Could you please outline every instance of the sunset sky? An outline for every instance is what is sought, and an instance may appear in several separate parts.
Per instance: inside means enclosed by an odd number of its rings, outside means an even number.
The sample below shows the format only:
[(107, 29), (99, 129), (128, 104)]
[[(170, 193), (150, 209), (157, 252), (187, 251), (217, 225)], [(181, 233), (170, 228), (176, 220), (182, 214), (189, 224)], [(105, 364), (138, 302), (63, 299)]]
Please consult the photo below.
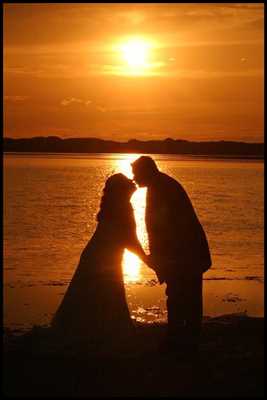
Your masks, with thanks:
[(194, 140), (240, 140), (250, 142), (263, 142), (263, 3), (240, 4), (213, 3), (111, 4), (91, 3), (9, 4), (4, 5), (4, 136), (9, 137), (23, 137), (56, 135), (62, 137), (94, 137), (123, 141), (133, 138), (145, 140), (168, 138)]

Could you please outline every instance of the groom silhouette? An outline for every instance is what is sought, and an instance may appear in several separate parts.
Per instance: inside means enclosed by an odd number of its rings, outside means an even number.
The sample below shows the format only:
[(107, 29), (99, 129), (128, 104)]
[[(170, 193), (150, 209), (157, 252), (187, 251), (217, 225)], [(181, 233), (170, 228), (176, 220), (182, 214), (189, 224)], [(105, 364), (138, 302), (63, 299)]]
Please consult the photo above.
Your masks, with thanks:
[(211, 258), (207, 238), (189, 198), (181, 184), (166, 174), (159, 171), (156, 164), (152, 158), (147, 156), (142, 156), (132, 163), (132, 168), (135, 182), (141, 187), (147, 187), (147, 194), (145, 218), (149, 242), (151, 264), (156, 273), (160, 283), (166, 282), (168, 322), (167, 336), (159, 348), (165, 352), (185, 351), (187, 355), (194, 354), (198, 349), (202, 319), (202, 275), (211, 265)]

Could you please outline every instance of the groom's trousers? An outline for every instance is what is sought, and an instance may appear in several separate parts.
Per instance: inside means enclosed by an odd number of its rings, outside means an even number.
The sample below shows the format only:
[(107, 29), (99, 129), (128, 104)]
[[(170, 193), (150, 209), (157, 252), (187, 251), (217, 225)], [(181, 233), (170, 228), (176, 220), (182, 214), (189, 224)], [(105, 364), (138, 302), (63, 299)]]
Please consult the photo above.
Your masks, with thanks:
[(201, 330), (203, 308), (202, 289), (202, 274), (191, 276), (176, 276), (166, 279), (167, 289), (166, 287), (168, 320), (168, 339), (173, 343), (182, 346), (188, 344), (190, 348), (190, 345), (197, 346), (199, 342)]

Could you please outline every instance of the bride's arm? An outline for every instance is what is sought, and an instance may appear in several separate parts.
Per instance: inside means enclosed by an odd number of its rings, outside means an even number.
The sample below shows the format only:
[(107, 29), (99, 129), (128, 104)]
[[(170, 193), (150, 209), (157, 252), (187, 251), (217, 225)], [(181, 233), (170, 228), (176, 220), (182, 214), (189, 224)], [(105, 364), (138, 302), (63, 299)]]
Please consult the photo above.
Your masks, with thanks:
[(126, 246), (127, 249), (137, 255), (143, 262), (147, 263), (148, 261), (148, 257), (144, 251), (138, 239), (138, 238), (133, 236)]
[(152, 264), (151, 263), (151, 256), (146, 254), (138, 238), (135, 230), (133, 231), (132, 231), (128, 237), (128, 239), (126, 244), (126, 248), (131, 252), (138, 256), (147, 266), (153, 269), (154, 269)]
[(128, 250), (136, 255), (146, 264), (150, 267), (151, 264), (149, 256), (147, 255), (146, 254), (137, 236), (136, 229), (136, 223), (134, 217), (133, 210), (128, 216), (127, 222), (124, 226), (124, 240), (126, 240), (125, 246)]
[(151, 259), (151, 255), (146, 255), (137, 237), (135, 241), (130, 243), (126, 248), (130, 251), (135, 254), (150, 268), (154, 270), (155, 270), (153, 263)]

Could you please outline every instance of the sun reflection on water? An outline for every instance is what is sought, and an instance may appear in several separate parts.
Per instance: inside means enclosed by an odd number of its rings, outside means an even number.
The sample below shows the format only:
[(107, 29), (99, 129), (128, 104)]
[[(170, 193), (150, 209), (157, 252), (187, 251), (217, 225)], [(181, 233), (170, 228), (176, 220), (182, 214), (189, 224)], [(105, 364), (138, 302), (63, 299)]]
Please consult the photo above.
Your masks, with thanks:
[(126, 283), (135, 282), (139, 281), (141, 276), (140, 271), (141, 263), (139, 258), (135, 255), (127, 250), (125, 250), (123, 258), (123, 269), (124, 279)]
[[(137, 235), (143, 248), (147, 253), (147, 233), (145, 225), (144, 217), (146, 201), (146, 188), (138, 188), (131, 198), (131, 202), (133, 206), (137, 228)], [(141, 280), (141, 269), (142, 261), (135, 255), (127, 250), (125, 250), (122, 263), (125, 283), (136, 282)], [(125, 154), (125, 157), (122, 159), (118, 159), (114, 161), (115, 173), (120, 172), (124, 174), (131, 179), (133, 178), (131, 166), (131, 163), (142, 154)]]

